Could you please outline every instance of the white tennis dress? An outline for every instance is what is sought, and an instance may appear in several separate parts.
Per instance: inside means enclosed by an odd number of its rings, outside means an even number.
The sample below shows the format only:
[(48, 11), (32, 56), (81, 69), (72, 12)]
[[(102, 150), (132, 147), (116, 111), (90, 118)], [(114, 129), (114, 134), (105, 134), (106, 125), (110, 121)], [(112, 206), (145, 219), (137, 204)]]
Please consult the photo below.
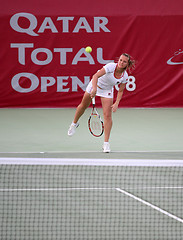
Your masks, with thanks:
[[(103, 67), (105, 70), (106, 74), (102, 76), (98, 79), (97, 87), (97, 91), (96, 96), (99, 96), (109, 98), (113, 98), (114, 86), (119, 84), (122, 83), (126, 83), (128, 78), (128, 75), (126, 71), (124, 71), (122, 75), (119, 79), (114, 76), (114, 73), (117, 66), (117, 63), (108, 63)], [(86, 89), (87, 92), (90, 93), (91, 93), (92, 89), (92, 81), (90, 81)]]

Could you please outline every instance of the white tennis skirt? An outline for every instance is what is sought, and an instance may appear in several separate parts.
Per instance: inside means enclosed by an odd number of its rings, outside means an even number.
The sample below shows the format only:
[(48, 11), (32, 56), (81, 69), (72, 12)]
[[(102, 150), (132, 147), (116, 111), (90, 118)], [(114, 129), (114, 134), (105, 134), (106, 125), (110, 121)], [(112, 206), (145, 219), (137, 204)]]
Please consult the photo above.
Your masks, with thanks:
[[(108, 98), (113, 98), (114, 93), (114, 89), (113, 88), (110, 90), (102, 89), (98, 87), (97, 86), (97, 91), (96, 96), (98, 96)], [(90, 81), (86, 89), (86, 93), (87, 92), (90, 94), (92, 90), (92, 81)]]

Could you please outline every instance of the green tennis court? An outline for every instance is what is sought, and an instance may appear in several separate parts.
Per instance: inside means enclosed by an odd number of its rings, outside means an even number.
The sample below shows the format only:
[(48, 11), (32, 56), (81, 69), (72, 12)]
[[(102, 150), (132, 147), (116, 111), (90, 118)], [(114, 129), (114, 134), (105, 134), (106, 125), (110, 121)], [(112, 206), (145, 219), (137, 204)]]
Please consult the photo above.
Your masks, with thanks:
[(68, 128), (74, 113), (74, 109), (1, 109), (0, 129), (1, 133), (0, 142), (0, 203), (1, 239), (13, 239), (17, 240), (36, 239), (112, 239), (182, 239), (183, 231), (183, 151), (182, 140), (183, 136), (182, 121), (183, 113), (182, 109), (120, 109), (114, 116), (114, 123), (111, 138), (111, 154), (101, 153), (103, 138), (94, 138), (87, 129), (87, 120), (90, 110), (84, 115), (80, 122), (80, 126), (73, 137), (66, 136)]
[[(84, 157), (88, 156), (88, 152), (95, 152), (92, 156), (103, 158), (105, 154), (101, 153), (103, 137), (97, 138), (93, 137), (89, 132), (87, 124), (87, 120), (91, 111), (89, 108), (80, 121), (80, 125), (76, 133), (73, 137), (67, 137), (67, 131), (74, 115), (75, 109), (0, 109), (1, 118), (0, 119), (0, 154), (11, 155), (8, 153), (36, 153), (45, 152), (55, 154), (56, 151), (59, 156), (69, 156), (73, 157), (72, 152), (77, 155), (80, 153), (86, 152)], [(128, 152), (140, 152), (143, 157), (143, 152), (153, 153), (154, 152), (169, 152), (171, 157), (180, 157), (182, 160), (183, 150), (183, 129), (182, 125), (183, 111), (181, 108), (168, 109), (163, 109), (119, 109), (113, 116), (113, 127), (110, 140), (112, 153), (106, 157), (109, 158), (112, 154), (112, 158), (121, 157)], [(102, 113), (100, 108), (98, 112)]]

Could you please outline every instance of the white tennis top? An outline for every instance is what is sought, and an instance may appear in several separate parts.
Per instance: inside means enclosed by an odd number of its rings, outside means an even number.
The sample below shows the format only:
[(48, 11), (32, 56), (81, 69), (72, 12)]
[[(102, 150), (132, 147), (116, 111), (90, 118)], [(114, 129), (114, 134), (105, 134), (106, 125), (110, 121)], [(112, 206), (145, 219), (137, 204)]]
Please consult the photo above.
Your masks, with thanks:
[(102, 76), (98, 79), (98, 83), (97, 84), (101, 89), (108, 90), (112, 89), (115, 85), (117, 85), (121, 83), (126, 83), (128, 78), (128, 75), (126, 71), (124, 71), (122, 75), (119, 79), (114, 76), (114, 72), (117, 66), (117, 63), (108, 63), (103, 67), (105, 70), (106, 74)]

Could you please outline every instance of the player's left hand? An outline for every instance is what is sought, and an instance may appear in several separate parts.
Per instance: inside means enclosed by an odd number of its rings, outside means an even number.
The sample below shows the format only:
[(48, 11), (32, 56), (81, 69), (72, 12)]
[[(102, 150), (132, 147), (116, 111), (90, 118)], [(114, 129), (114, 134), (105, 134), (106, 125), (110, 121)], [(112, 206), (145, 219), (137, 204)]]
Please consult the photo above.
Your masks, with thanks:
[(118, 104), (114, 103), (111, 107), (113, 112), (116, 112), (118, 108)]

